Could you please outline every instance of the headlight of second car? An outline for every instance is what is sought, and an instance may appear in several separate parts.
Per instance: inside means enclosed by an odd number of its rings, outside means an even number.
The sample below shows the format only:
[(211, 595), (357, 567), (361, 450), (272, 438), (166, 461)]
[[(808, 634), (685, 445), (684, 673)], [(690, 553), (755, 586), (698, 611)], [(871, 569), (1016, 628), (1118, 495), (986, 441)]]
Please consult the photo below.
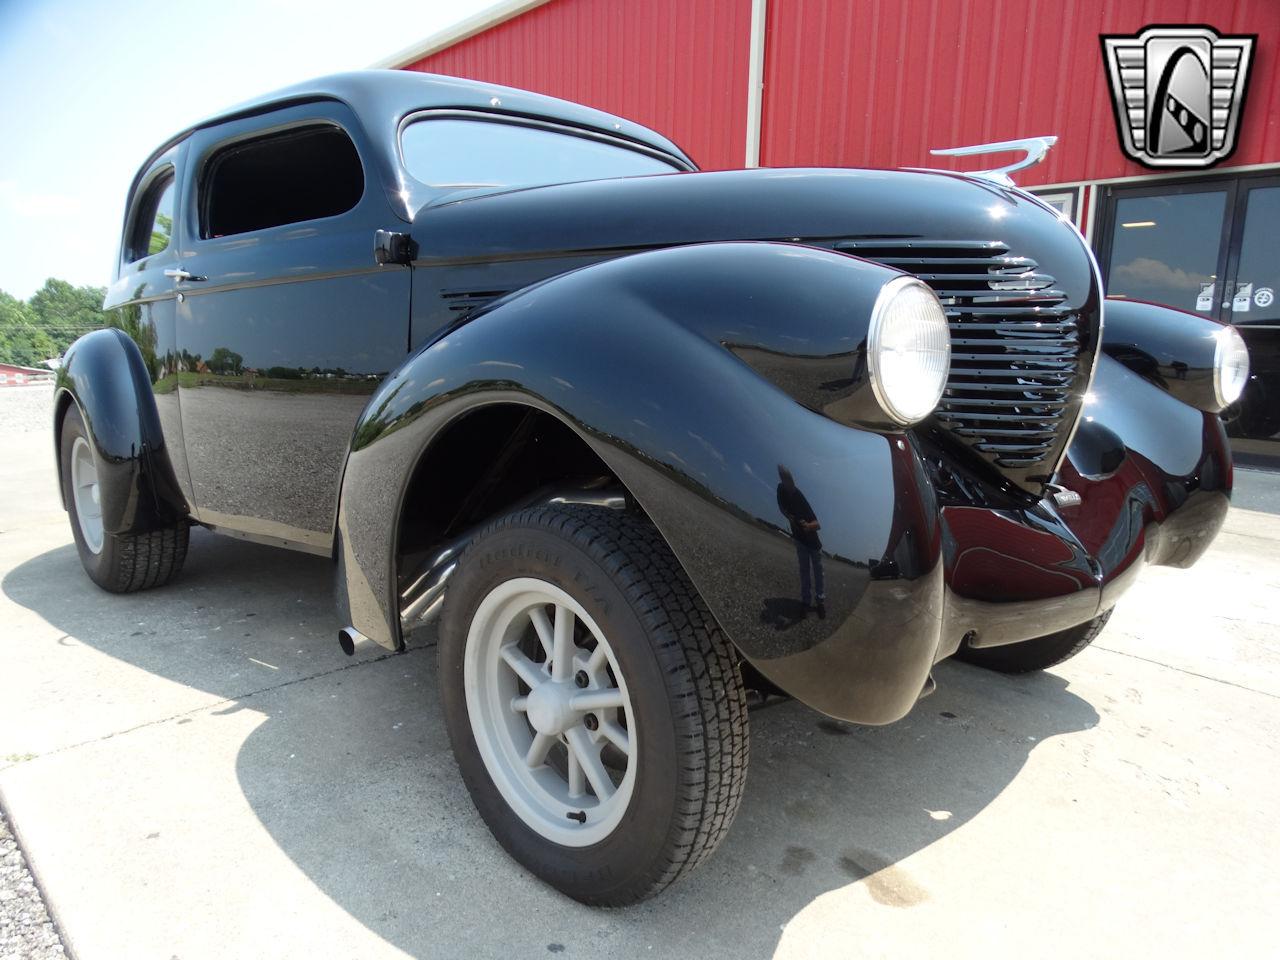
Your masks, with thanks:
[(951, 349), (949, 328), (943, 309), (934, 291), (920, 280), (904, 276), (889, 281), (881, 290), (873, 308), (868, 337), (868, 368), (876, 400), (893, 421), (904, 427), (925, 419), (936, 408), (946, 384), (949, 371)]
[(1214, 360), (1214, 387), (1216, 398), (1221, 408), (1225, 408), (1240, 398), (1249, 377), (1249, 360), (1247, 348), (1242, 337), (1234, 327), (1225, 327), (1217, 333), (1217, 342)]

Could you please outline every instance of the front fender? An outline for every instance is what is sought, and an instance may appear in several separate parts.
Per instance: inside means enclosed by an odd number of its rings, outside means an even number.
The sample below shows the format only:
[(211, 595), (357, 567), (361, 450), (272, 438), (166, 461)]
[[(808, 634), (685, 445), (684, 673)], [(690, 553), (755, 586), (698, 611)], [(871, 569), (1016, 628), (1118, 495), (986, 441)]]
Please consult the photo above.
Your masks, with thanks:
[[(188, 516), (188, 506), (179, 489), (165, 445), (148, 372), (136, 343), (120, 329), (106, 328), (84, 335), (69, 347), (57, 375), (54, 408), (59, 419), (70, 401), (76, 403), (98, 458), (103, 526), (108, 533), (119, 535), (139, 534), (171, 525)], [(54, 425), (55, 452), (61, 493), (60, 418)]]
[[(838, 254), (778, 244), (748, 243), (677, 248), (612, 260), (540, 284), (504, 301), (417, 353), (379, 388), (356, 429), (338, 510), (339, 598), (356, 630), (392, 648), (401, 644), (395, 596), (394, 536), (408, 479), (435, 436), (455, 418), (483, 403), (516, 401), (547, 411), (575, 430), (613, 470), (658, 527), (732, 642), (766, 677), (821, 711), (867, 723), (887, 722), (906, 714), (925, 685), (939, 643), (942, 587), (937, 509), (906, 437), (852, 429), (819, 411), (834, 403), (836, 412), (864, 385), (853, 375), (875, 293), (895, 272)], [(824, 620), (800, 609), (798, 564), (806, 561), (779, 507), (779, 467), (787, 468), (819, 521), (826, 602)]]
[(1214, 370), (1220, 335), (1229, 328), (1216, 320), (1159, 304), (1123, 299), (1108, 299), (1105, 309), (1106, 321), (1103, 336), (1103, 353), (1184, 403), (1208, 413), (1218, 413), (1223, 409), (1214, 389)]
[(1060, 472), (1061, 482), (1081, 495), (1081, 504), (1063, 509), (1062, 516), (1090, 553), (1096, 557), (1104, 591), (1103, 608), (1109, 607), (1145, 563), (1189, 567), (1206, 551), (1226, 519), (1233, 482), (1231, 452), (1220, 417), (1184, 403), (1110, 357), (1103, 357), (1081, 415), (1081, 425)]

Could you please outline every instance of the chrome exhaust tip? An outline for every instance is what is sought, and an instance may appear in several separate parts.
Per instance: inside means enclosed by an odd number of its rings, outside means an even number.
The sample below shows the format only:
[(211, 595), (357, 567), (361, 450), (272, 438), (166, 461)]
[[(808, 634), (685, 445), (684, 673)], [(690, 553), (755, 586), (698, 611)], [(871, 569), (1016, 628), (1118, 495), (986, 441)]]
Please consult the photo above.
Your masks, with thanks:
[(353, 656), (357, 646), (369, 642), (370, 639), (352, 627), (348, 626), (341, 628), (338, 632), (338, 642), (343, 652), (348, 656)]

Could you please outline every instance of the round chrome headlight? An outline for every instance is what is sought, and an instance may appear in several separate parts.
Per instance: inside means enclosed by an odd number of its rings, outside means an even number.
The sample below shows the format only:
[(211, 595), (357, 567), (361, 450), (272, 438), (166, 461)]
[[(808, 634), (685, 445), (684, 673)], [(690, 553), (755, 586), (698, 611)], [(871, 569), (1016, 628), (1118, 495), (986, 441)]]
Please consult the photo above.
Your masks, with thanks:
[(918, 422), (934, 411), (941, 397), (949, 373), (951, 348), (949, 328), (942, 306), (932, 289), (916, 278), (904, 276), (889, 281), (881, 290), (873, 307), (868, 340), (868, 365), (872, 387), (878, 403), (895, 422), (904, 426)]
[(1234, 327), (1225, 327), (1216, 334), (1217, 342), (1214, 361), (1214, 386), (1216, 399), (1221, 407), (1225, 408), (1240, 398), (1249, 377), (1249, 360), (1247, 348), (1242, 337)]

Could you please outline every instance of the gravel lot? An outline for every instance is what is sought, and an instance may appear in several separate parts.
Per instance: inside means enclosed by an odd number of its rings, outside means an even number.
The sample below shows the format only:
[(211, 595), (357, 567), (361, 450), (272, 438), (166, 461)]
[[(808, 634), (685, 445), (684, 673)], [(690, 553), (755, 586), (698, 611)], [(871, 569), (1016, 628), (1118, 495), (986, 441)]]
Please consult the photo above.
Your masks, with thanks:
[(5, 435), (39, 433), (46, 437), (50, 436), (51, 425), (53, 384), (47, 383), (27, 386), (0, 388), (0, 427)]
[(50, 918), (45, 905), (7, 821), (0, 812), (0, 960), (52, 960), (66, 956), (60, 937)]

